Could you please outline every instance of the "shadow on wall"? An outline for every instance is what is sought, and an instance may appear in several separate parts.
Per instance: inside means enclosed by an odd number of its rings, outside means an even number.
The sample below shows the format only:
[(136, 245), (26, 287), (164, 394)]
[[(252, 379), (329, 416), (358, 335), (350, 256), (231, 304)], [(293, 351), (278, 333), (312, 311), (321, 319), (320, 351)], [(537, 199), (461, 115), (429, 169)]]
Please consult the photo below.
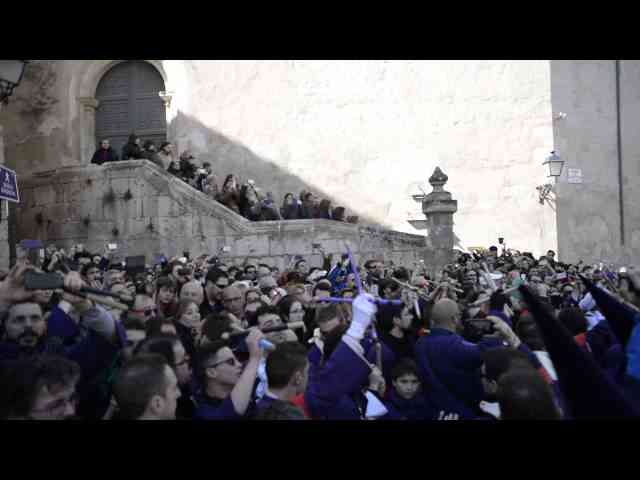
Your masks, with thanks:
[[(204, 162), (210, 162), (221, 187), (227, 174), (235, 174), (242, 184), (251, 178), (264, 195), (271, 191), (276, 205), (281, 206), (285, 193), (291, 193), (298, 199), (302, 190), (309, 191), (321, 198), (330, 199), (332, 208), (343, 206), (346, 211), (345, 218), (353, 215), (358, 216), (358, 224), (384, 229), (390, 229), (363, 212), (354, 210), (348, 198), (337, 198), (318, 186), (309, 184), (296, 175), (272, 161), (258, 155), (246, 146), (205, 125), (196, 118), (179, 111), (177, 115), (168, 125), (167, 138), (173, 142), (178, 155), (185, 150), (189, 149), (200, 165)], [(320, 183), (327, 179), (318, 179)]]

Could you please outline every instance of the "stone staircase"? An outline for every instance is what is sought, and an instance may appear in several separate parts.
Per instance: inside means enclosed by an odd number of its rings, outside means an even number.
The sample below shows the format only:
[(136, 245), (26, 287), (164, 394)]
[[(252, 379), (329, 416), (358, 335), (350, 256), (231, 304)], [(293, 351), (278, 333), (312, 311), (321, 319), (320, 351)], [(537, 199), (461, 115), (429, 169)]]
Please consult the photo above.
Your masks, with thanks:
[(67, 167), (20, 178), (21, 202), (18, 209), (17, 239), (34, 238), (66, 248), (75, 243), (83, 243), (91, 251), (102, 252), (106, 243), (118, 243), (118, 256), (146, 255), (149, 264), (158, 253), (171, 257), (188, 250), (192, 255), (219, 252), (222, 259), (239, 262), (248, 257), (258, 261), (263, 260), (282, 268), (286, 267), (293, 256), (299, 255), (316, 265), (321, 257), (312, 249), (312, 243), (320, 243), (327, 253), (343, 254), (346, 241), (360, 262), (375, 257), (407, 265), (426, 258), (430, 249), (427, 237), (360, 225), (318, 219), (252, 222), (239, 215), (146, 160), (132, 160), (110, 163), (100, 166)]

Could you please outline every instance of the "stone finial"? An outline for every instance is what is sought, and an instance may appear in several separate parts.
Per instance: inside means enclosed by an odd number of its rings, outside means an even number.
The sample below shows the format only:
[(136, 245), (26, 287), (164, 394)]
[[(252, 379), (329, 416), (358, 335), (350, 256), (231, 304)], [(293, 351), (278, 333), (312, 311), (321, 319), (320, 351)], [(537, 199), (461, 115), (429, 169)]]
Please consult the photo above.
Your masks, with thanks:
[(433, 174), (429, 179), (429, 184), (433, 187), (434, 191), (441, 191), (443, 186), (448, 180), (448, 176), (442, 172), (442, 170), (438, 167), (436, 167)]

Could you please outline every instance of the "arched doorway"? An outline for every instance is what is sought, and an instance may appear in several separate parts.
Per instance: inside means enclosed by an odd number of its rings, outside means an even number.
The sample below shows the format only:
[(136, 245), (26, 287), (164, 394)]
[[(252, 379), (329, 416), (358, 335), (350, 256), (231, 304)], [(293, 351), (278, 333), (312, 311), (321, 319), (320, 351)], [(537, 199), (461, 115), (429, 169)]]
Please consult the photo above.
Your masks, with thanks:
[(166, 118), (165, 105), (158, 93), (165, 90), (165, 86), (162, 76), (151, 64), (143, 61), (127, 61), (118, 64), (105, 73), (98, 84), (95, 97), (99, 102), (96, 112), (96, 147), (103, 138), (108, 138), (120, 157), (122, 148), (126, 143), (130, 133), (134, 132), (143, 140), (153, 140), (157, 148), (166, 138)]

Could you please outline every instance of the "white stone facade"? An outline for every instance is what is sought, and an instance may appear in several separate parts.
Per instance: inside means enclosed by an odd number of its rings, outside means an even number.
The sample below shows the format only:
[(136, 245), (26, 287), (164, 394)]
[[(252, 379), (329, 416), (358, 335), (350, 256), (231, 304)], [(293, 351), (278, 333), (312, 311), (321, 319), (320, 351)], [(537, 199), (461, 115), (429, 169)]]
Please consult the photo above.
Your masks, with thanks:
[[(219, 177), (235, 172), (243, 179), (253, 179), (280, 200), (285, 192), (299, 193), (303, 188), (331, 198), (334, 206), (342, 205), (363, 220), (406, 232), (417, 233), (405, 220), (421, 208), (411, 198), (420, 185), (428, 192), (427, 178), (437, 165), (450, 177), (447, 185), (460, 207), (455, 217), (455, 231), (463, 246), (492, 245), (502, 235), (510, 247), (541, 253), (557, 246), (555, 211), (538, 203), (535, 187), (546, 180), (541, 163), (553, 146), (550, 63), (544, 61), (164, 61), (150, 61), (160, 73), (172, 98), (167, 113), (168, 136), (180, 150), (191, 149), (199, 161), (211, 161)], [(66, 166), (87, 165), (94, 150), (95, 89), (102, 75), (118, 61), (40, 61), (21, 87), (0, 122), (6, 125), (7, 152), (21, 177)]]

